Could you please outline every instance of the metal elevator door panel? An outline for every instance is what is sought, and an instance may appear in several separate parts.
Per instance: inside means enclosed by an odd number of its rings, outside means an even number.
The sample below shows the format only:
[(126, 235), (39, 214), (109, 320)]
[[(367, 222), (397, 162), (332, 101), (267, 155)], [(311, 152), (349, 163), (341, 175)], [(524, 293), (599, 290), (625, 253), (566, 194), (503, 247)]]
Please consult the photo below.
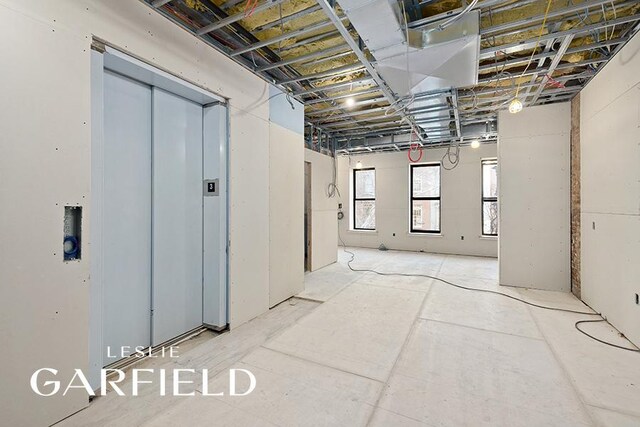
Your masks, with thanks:
[(104, 78), (103, 189), (102, 213), (103, 257), (102, 296), (103, 312), (103, 364), (108, 365), (120, 359), (121, 347), (150, 346), (151, 270), (151, 156), (152, 121), (151, 102), (152, 92), (150, 87), (114, 73), (105, 71)]
[(153, 186), (152, 295), (152, 344), (157, 345), (203, 324), (203, 273), (202, 262), (203, 240), (203, 182), (203, 111), (202, 106), (154, 87), (153, 92), (153, 163), (152, 180)]

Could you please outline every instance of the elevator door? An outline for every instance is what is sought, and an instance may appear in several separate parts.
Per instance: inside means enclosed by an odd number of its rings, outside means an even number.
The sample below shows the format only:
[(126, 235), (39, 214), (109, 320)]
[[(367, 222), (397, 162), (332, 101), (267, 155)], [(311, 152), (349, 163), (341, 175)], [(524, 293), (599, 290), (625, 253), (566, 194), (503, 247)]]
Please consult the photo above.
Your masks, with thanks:
[(203, 321), (203, 271), (202, 267), (203, 235), (203, 110), (202, 106), (175, 95), (153, 87), (153, 179), (153, 227), (152, 332), (152, 344), (156, 345), (202, 325)]
[(106, 71), (104, 75), (104, 115), (103, 174), (101, 178), (103, 182), (102, 225), (102, 255), (103, 365), (108, 365), (120, 359), (118, 355), (123, 347), (149, 346), (151, 342), (149, 323), (151, 300), (151, 122), (152, 113), (151, 106), (152, 91), (150, 87), (122, 76)]
[[(227, 107), (214, 98), (161, 79), (149, 79), (145, 70), (134, 75), (147, 80), (139, 82), (119, 73), (131, 73), (131, 66), (118, 63), (119, 57), (106, 54), (100, 65), (101, 79), (92, 90), (101, 103), (93, 102), (94, 132), (98, 137), (92, 138), (92, 230), (97, 230), (92, 251), (92, 308), (90, 370), (93, 389), (99, 385), (99, 368), (113, 364), (139, 347), (144, 348), (164, 343), (203, 325), (222, 330), (227, 324), (227, 229), (226, 212), (227, 200), (226, 163)], [(186, 98), (160, 88), (156, 84), (183, 94)], [(105, 68), (108, 63), (119, 71)]]

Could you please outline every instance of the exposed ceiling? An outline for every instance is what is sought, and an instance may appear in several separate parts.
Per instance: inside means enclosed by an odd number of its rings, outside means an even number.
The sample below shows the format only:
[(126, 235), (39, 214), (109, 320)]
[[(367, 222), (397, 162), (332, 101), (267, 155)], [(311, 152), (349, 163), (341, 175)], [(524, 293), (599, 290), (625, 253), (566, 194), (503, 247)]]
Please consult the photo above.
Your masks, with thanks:
[[(495, 140), (497, 110), (506, 109), (516, 94), (525, 106), (567, 101), (572, 98), (633, 35), (640, 27), (640, 2), (636, 0), (484, 0), (467, 2), (454, 0), (407, 0), (396, 5), (409, 29), (422, 29), (455, 16), (465, 9), (480, 11), (480, 45), (477, 85), (457, 88), (445, 88), (409, 95), (394, 92), (379, 74), (375, 58), (340, 6), (333, 0), (142, 0), (153, 8), (266, 80), (275, 84), (305, 104), (306, 138), (309, 145), (338, 151), (381, 150), (400, 150), (408, 148), (412, 141), (425, 145), (442, 145), (477, 138)], [(353, 105), (346, 105), (347, 98), (353, 98)], [(431, 118), (436, 111), (440, 117)]]

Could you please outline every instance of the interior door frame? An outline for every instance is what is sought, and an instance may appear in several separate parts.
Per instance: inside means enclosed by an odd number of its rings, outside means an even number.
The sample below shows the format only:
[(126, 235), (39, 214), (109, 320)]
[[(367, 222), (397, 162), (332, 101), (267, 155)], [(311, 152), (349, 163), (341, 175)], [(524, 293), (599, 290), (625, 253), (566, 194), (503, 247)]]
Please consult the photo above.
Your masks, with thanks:
[(104, 95), (103, 78), (105, 68), (127, 77), (159, 88), (200, 104), (204, 109), (218, 104), (224, 108), (224, 123), (220, 123), (221, 129), (217, 129), (222, 137), (220, 141), (219, 176), (220, 183), (218, 196), (221, 202), (220, 210), (219, 269), (220, 284), (218, 305), (221, 315), (216, 319), (205, 322), (203, 317), (203, 325), (216, 329), (223, 329), (228, 323), (228, 295), (229, 279), (228, 275), (229, 209), (229, 122), (228, 99), (165, 70), (157, 67), (116, 46), (94, 37), (92, 45), (90, 66), (91, 72), (91, 184), (89, 232), (85, 234), (90, 249), (89, 258), (90, 265), (89, 336), (88, 356), (89, 361), (88, 378), (94, 390), (100, 386), (100, 371), (104, 365), (102, 329), (103, 325), (102, 242), (102, 215), (101, 211), (103, 192), (103, 188), (97, 174), (102, 174), (103, 154), (103, 133), (104, 129), (103, 116)]

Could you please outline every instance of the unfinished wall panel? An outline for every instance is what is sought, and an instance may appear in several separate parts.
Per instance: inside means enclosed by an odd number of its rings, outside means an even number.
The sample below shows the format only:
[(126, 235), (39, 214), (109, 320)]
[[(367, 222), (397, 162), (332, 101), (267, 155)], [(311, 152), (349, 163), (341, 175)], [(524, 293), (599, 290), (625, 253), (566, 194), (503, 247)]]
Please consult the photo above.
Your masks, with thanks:
[[(89, 264), (91, 258), (90, 201), (90, 76), (89, 43), (72, 32), (59, 28), (54, 30), (46, 23), (34, 20), (0, 4), (0, 50), (2, 57), (0, 79), (4, 82), (0, 102), (0, 125), (2, 129), (0, 165), (0, 318), (0, 340), (4, 343), (0, 366), (0, 409), (2, 424), (18, 426), (48, 425), (80, 409), (89, 403), (85, 391), (73, 389), (65, 396), (40, 397), (29, 386), (29, 378), (38, 368), (49, 367), (57, 369), (60, 377), (72, 378), (74, 368), (87, 368), (88, 352)], [(62, 255), (64, 206), (83, 205), (82, 232), (84, 241), (82, 260), (65, 262)]]
[(269, 243), (270, 253), (269, 276), (269, 306), (271, 307), (296, 294), (304, 289), (304, 150), (303, 134), (295, 132), (271, 122), (269, 126), (269, 179), (270, 183), (269, 200)]
[(569, 292), (570, 285), (570, 103), (556, 104), (526, 108), (516, 115), (503, 110), (499, 114), (499, 138), (498, 147), (499, 169), (499, 228), (500, 232), (499, 257), (499, 283), (504, 285)]
[(268, 310), (269, 304), (269, 194), (268, 190), (269, 174), (269, 141), (262, 136), (269, 136), (269, 122), (244, 111), (231, 108), (230, 127), (230, 148), (229, 189), (230, 193), (229, 224), (230, 241), (229, 274), (229, 320), (232, 328), (243, 323)]
[(583, 300), (604, 316), (636, 345), (640, 345), (640, 306), (636, 301), (636, 295), (640, 294), (640, 177), (640, 71), (640, 36), (636, 36), (627, 44), (581, 93), (581, 235), (582, 239), (581, 286)]

